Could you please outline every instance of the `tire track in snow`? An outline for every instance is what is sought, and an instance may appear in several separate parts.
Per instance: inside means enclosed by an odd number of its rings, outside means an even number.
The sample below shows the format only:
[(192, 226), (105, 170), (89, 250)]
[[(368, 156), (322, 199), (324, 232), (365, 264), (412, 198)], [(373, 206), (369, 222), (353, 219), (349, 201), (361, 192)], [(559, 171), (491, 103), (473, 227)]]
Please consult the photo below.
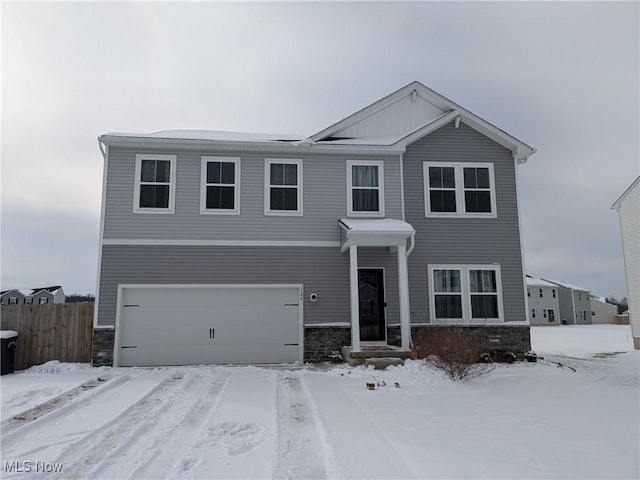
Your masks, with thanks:
[(180, 394), (176, 395), (163, 405), (161, 409), (154, 414), (153, 419), (140, 428), (136, 435), (113, 451), (109, 455), (91, 474), (91, 478), (162, 478), (182, 460), (181, 452), (185, 444), (189, 444), (202, 428), (206, 419), (216, 407), (231, 372), (219, 373), (219, 369), (207, 367), (193, 372), (195, 379), (186, 384)]
[[(125, 474), (124, 470), (127, 465), (118, 454), (128, 451), (126, 447), (145, 435), (145, 431), (152, 427), (167, 412), (176, 409), (176, 403), (183, 401), (189, 396), (194, 384), (200, 380), (201, 373), (177, 371), (163, 381), (142, 398), (130, 406), (121, 414), (113, 420), (97, 430), (93, 431), (81, 444), (72, 446), (61, 458), (65, 465), (64, 479), (95, 478), (123, 478)], [(117, 459), (118, 472), (111, 476), (96, 475), (93, 471), (111, 465), (110, 457)], [(144, 452), (136, 449), (135, 453), (139, 454)]]
[(288, 372), (278, 374), (277, 406), (278, 410), (278, 435), (277, 456), (275, 460), (274, 478), (295, 479), (310, 479), (327, 478), (327, 472), (325, 466), (326, 459), (324, 458), (318, 445), (322, 443), (319, 437), (315, 417), (310, 407), (310, 399), (307, 393), (303, 388), (302, 379), (298, 373)]
[(106, 382), (111, 379), (111, 375), (104, 375), (90, 380), (67, 392), (57, 396), (37, 406), (21, 412), (6, 420), (2, 425), (0, 435), (3, 437), (9, 433), (61, 408), (70, 403), (79, 400), (79, 397), (86, 398), (85, 395), (93, 389), (102, 385)]

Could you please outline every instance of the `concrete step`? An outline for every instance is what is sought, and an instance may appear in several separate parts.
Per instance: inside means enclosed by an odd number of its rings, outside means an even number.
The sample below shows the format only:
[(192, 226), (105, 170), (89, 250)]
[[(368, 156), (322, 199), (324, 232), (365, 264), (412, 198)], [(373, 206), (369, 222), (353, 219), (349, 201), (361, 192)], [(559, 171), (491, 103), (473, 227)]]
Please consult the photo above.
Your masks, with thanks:
[(397, 357), (386, 357), (384, 358), (366, 358), (363, 365), (367, 366), (373, 365), (376, 370), (383, 370), (389, 366), (396, 365), (404, 365), (404, 359)]
[[(375, 366), (375, 359), (379, 359), (381, 365), (388, 359), (393, 359), (394, 362), (400, 362), (395, 364), (402, 364), (405, 359), (410, 358), (410, 351), (398, 347), (382, 345), (384, 346), (363, 346), (359, 352), (353, 352), (350, 345), (342, 348), (342, 355), (345, 362), (352, 366), (364, 365), (368, 359), (369, 364)], [(380, 368), (386, 368), (386, 365)]]

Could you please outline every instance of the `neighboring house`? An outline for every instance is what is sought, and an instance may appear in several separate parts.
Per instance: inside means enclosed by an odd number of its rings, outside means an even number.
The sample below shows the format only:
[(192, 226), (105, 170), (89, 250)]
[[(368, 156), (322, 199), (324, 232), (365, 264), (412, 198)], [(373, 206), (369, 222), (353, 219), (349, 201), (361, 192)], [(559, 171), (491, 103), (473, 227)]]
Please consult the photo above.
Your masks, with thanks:
[(548, 282), (556, 285), (558, 289), (559, 307), (561, 324), (566, 325), (592, 324), (591, 315), (590, 294), (589, 290), (562, 282), (549, 279), (542, 279)]
[(591, 294), (590, 299), (592, 318), (592, 324), (615, 324), (618, 313), (617, 305), (607, 303), (604, 298), (597, 297)]
[(635, 349), (640, 349), (640, 175), (617, 200), (611, 207), (619, 212), (621, 229), (621, 234), (628, 296), (630, 321)]
[(558, 286), (552, 283), (527, 275), (526, 277), (527, 293), (527, 297), (529, 309), (529, 318), (531, 325), (560, 325), (560, 312), (559, 303)]
[(93, 364), (146, 365), (318, 361), (348, 345), (354, 353), (368, 346), (397, 345), (406, 352), (410, 347), (412, 331), (430, 325), (474, 325), (504, 349), (530, 348), (515, 171), (536, 150), (418, 82), (414, 82), (312, 136), (263, 135), (208, 131), (166, 131), (150, 134), (110, 133), (98, 137), (104, 160), (100, 253), (93, 350)]
[(48, 287), (42, 287), (26, 289), (13, 289), (0, 292), (1, 304), (5, 305), (18, 304), (36, 304), (59, 303), (65, 303), (66, 296), (61, 286), (50, 286)]

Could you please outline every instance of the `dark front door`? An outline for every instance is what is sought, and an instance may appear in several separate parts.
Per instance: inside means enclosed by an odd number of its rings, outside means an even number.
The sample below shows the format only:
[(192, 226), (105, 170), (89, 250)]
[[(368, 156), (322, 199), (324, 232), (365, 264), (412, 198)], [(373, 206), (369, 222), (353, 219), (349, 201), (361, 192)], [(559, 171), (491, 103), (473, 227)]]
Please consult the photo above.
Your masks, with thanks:
[(360, 339), (363, 341), (382, 341), (386, 340), (386, 330), (384, 292), (383, 269), (359, 269), (359, 305), (360, 327)]

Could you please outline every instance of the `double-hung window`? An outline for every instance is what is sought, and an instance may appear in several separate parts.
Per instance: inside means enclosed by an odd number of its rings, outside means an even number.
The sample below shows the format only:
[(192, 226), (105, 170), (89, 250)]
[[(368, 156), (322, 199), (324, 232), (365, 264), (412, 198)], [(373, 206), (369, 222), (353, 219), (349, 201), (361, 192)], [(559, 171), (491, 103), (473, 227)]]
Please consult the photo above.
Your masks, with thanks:
[(347, 162), (347, 196), (348, 206), (347, 210), (349, 216), (369, 216), (384, 217), (384, 174), (383, 176), (384, 165), (383, 161), (352, 160)]
[(134, 213), (173, 213), (175, 203), (176, 155), (154, 155), (140, 154), (136, 155), (134, 197)]
[(430, 287), (431, 321), (438, 322), (466, 321), (468, 322), (503, 321), (500, 266), (496, 265), (430, 265), (428, 269)]
[(302, 215), (303, 211), (302, 198), (303, 200), (302, 187), (302, 181), (303, 177), (302, 166), (302, 160), (296, 159), (265, 159), (265, 215)]
[(239, 214), (240, 184), (240, 157), (202, 157), (201, 176), (201, 213), (212, 214)]
[(423, 172), (425, 191), (425, 217), (458, 217), (462, 216), (475, 217), (496, 217), (496, 205), (494, 172), (492, 163), (479, 163), (423, 162)]
[(48, 302), (48, 298), (44, 297), (40, 297), (39, 300), (39, 304), (47, 304)]

